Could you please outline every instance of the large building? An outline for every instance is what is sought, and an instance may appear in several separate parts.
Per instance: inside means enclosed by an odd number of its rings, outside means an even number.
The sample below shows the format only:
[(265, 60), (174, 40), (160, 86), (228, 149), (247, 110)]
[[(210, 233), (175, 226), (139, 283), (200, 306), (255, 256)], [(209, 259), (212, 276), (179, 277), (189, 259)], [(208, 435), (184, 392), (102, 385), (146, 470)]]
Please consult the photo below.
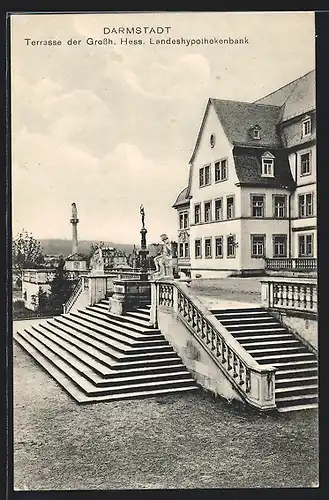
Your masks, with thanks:
[(303, 76), (253, 103), (209, 98), (190, 162), (188, 185), (178, 196), (173, 206), (178, 211), (178, 269), (189, 271), (192, 277), (215, 277), (233, 275), (250, 275), (260, 273), (272, 259), (288, 262), (293, 266), (300, 261), (302, 267), (317, 257), (316, 200), (316, 127), (315, 104), (315, 70)]

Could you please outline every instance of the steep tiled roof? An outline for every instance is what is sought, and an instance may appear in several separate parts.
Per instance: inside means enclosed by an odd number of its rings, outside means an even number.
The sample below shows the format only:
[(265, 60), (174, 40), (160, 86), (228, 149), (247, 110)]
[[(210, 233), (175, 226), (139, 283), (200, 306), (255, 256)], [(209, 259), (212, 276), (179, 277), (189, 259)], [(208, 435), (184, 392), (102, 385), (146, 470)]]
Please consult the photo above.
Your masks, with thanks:
[[(279, 137), (276, 132), (276, 126), (280, 120), (281, 114), (281, 108), (277, 106), (236, 101), (216, 99), (210, 99), (218, 116), (226, 134), (230, 142), (234, 145), (243, 145), (250, 146), (254, 144), (259, 147), (278, 147), (281, 145)], [(260, 128), (260, 139), (256, 140), (252, 139), (250, 135), (250, 129), (257, 124)]]
[(261, 157), (265, 151), (252, 148), (241, 148), (235, 147), (233, 153), (237, 177), (241, 183), (278, 187), (283, 187), (292, 188), (294, 184), (290, 169), (287, 155), (283, 151), (273, 150), (268, 151), (275, 156), (274, 173), (274, 177), (261, 177)]
[(190, 200), (190, 197), (187, 196), (188, 187), (186, 187), (180, 192), (174, 204), (173, 203), (173, 208), (175, 208), (181, 205), (188, 204)]
[(316, 104), (315, 101), (315, 70), (312, 70), (299, 78), (291, 82), (279, 89), (256, 101), (255, 104), (262, 104), (280, 106), (284, 106), (281, 121), (285, 121), (296, 116), (300, 115), (315, 109)]

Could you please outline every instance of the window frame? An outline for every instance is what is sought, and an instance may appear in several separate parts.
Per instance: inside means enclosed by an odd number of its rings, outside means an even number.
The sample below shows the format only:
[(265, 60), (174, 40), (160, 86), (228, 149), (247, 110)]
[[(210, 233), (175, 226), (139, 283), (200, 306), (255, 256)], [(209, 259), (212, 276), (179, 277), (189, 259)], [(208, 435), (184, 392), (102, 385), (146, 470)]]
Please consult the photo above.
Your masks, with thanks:
[[(226, 255), (228, 259), (231, 258), (236, 258), (236, 236), (235, 234), (231, 234), (226, 236)], [(233, 240), (233, 255), (229, 255), (229, 249), (230, 247), (229, 240), (231, 237)]]
[[(305, 233), (303, 234), (298, 234), (298, 257), (301, 258), (310, 258), (314, 257), (314, 233)], [(311, 253), (308, 253), (307, 250), (307, 237), (311, 237), (311, 241), (312, 249)], [(304, 238), (305, 253), (303, 255), (300, 250), (301, 247), (300, 242), (301, 238)]]
[[(276, 219), (283, 219), (287, 218), (287, 195), (285, 194), (273, 194), (272, 197), (273, 213), (273, 217)], [(276, 198), (278, 198), (279, 197), (284, 199), (283, 214), (283, 216), (281, 216), (277, 215), (276, 208)]]
[[(201, 215), (202, 217), (201, 210), (201, 203), (199, 202), (194, 204), (194, 224), (201, 224)], [(197, 206), (199, 209), (199, 220), (200, 221), (196, 222), (196, 210)]]
[[(265, 258), (266, 252), (266, 234), (251, 234), (250, 237), (251, 245), (251, 249), (250, 254), (251, 258)], [(255, 253), (253, 252), (254, 248), (254, 238), (262, 238), (263, 242), (262, 243), (263, 247), (263, 251), (262, 254)]]
[[(202, 259), (202, 238), (196, 238), (194, 241), (194, 255), (195, 259)], [(197, 254), (196, 250), (197, 246), (197, 242), (199, 242), (199, 252), (200, 250), (198, 257)]]
[[(199, 168), (199, 188), (205, 187), (211, 185), (211, 163), (205, 165), (204, 166)], [(209, 176), (209, 182), (206, 182), (206, 171), (208, 172)], [(201, 176), (203, 180), (203, 183), (201, 183)]]
[[(275, 156), (273, 155), (269, 152), (265, 152), (262, 156), (261, 158), (262, 162), (261, 167), (261, 176), (267, 178), (273, 178), (274, 176), (275, 160)], [(268, 173), (268, 170), (265, 174), (265, 165), (269, 166), (269, 162), (271, 169), (271, 173)]]
[[(253, 218), (260, 219), (265, 218), (266, 197), (266, 195), (262, 193), (251, 193), (250, 195), (251, 213), (251, 217)], [(254, 198), (257, 197), (262, 198), (262, 215), (254, 215), (254, 208), (261, 208), (259, 207), (254, 207)]]
[(184, 242), (184, 256), (185, 258), (189, 258), (190, 257), (190, 253), (189, 242)]
[[(235, 195), (230, 195), (226, 196), (226, 220), (230, 220), (235, 218)], [(233, 202), (232, 207), (233, 205), (233, 215), (230, 217), (228, 217), (228, 199), (229, 199), (232, 198)]]
[[(298, 218), (302, 219), (307, 218), (311, 218), (315, 216), (314, 205), (314, 191), (310, 192), (298, 194)], [(307, 204), (307, 196), (311, 196), (311, 205), (312, 209), (311, 213), (306, 213), (308, 212), (307, 208), (310, 204)], [(304, 214), (301, 214), (301, 206), (305, 206), (304, 207)], [(299, 202), (303, 199), (303, 205)]]
[[(283, 234), (273, 234), (272, 236), (273, 254), (273, 258), (287, 258), (288, 244), (288, 236), (289, 235), (281, 233)], [(285, 246), (284, 250), (285, 250), (284, 254), (281, 254), (277, 255), (275, 251), (275, 242), (276, 238), (283, 238), (285, 242)]]
[[(306, 150), (304, 151), (299, 152), (299, 171), (300, 177), (304, 177), (312, 174), (312, 151), (310, 150)], [(302, 171), (302, 157), (308, 155), (309, 157), (309, 171), (303, 172)]]
[[(219, 221), (223, 220), (223, 214), (224, 216), (223, 209), (223, 197), (219, 197), (219, 198), (214, 199), (214, 221)], [(216, 203), (219, 202), (220, 202), (221, 206), (221, 217), (219, 218), (216, 217)]]
[[(224, 157), (214, 162), (214, 177), (215, 183), (219, 183), (228, 180), (228, 158), (226, 157)], [(218, 179), (217, 177), (216, 179), (216, 165), (219, 165), (218, 173), (220, 174)], [(227, 176), (223, 177), (223, 162), (225, 162), (225, 169), (226, 175)]]
[[(205, 237), (204, 240), (204, 251), (205, 259), (212, 259), (212, 237)], [(207, 248), (210, 248), (210, 255), (207, 255)], [(207, 243), (210, 242), (210, 244), (208, 247)]]
[(183, 258), (184, 256), (184, 246), (183, 242), (180, 242), (179, 245), (179, 258)]
[[(224, 258), (224, 239), (223, 235), (218, 235), (220, 236), (215, 236), (215, 258), (220, 259), (220, 258)], [(221, 240), (221, 255), (218, 255), (217, 252), (217, 240)]]
[[(302, 138), (311, 136), (312, 132), (312, 120), (310, 116), (307, 116), (306, 118), (305, 116), (301, 123), (301, 127), (302, 129), (301, 134)], [(305, 133), (305, 125), (308, 125), (309, 123), (309, 132)]]
[[(204, 223), (207, 223), (212, 222), (212, 200), (208, 200), (204, 201)], [(210, 219), (206, 220), (206, 208), (209, 204), (209, 218)]]

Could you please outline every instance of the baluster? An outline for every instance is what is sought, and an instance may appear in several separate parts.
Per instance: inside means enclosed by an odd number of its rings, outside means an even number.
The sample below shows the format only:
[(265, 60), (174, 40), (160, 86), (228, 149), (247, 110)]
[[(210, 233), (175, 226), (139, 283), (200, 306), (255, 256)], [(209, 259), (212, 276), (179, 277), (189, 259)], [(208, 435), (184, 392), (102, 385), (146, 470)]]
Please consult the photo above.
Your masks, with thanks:
[(188, 302), (187, 307), (187, 320), (190, 325), (192, 321), (192, 310), (193, 312), (192, 306), (190, 302)]
[(251, 389), (251, 377), (250, 370), (246, 368), (246, 393), (249, 393)]
[(226, 363), (225, 352), (227, 348), (225, 343), (224, 342), (223, 340), (222, 345), (222, 362), (223, 364)]
[(279, 301), (278, 296), (278, 288), (279, 288), (277, 284), (275, 282), (273, 285), (273, 305), (277, 305)]
[(201, 324), (202, 322), (202, 317), (198, 311), (197, 314), (197, 328), (196, 328), (198, 335), (202, 330)]
[(307, 308), (307, 304), (308, 300), (307, 299), (308, 287), (306, 284), (303, 288), (303, 304), (305, 309)]
[(238, 364), (238, 360), (236, 355), (237, 354), (233, 353), (233, 376), (235, 379), (238, 375), (237, 368)]
[(213, 329), (211, 327), (211, 349), (214, 350), (215, 348), (215, 333)]
[(314, 289), (311, 285), (310, 288), (310, 309), (313, 309), (314, 301), (313, 297)]
[(284, 288), (282, 284), (280, 285), (279, 286), (279, 291), (280, 289), (279, 296), (279, 300), (280, 298), (279, 302), (282, 307), (283, 303), (283, 292)]
[(232, 356), (232, 352), (230, 348), (228, 346), (227, 351), (227, 369), (230, 371), (232, 368), (231, 360)]
[(292, 299), (291, 304), (293, 309), (294, 308), (295, 302), (295, 287), (296, 286), (292, 285)]
[(216, 348), (217, 346), (216, 352), (216, 356), (219, 357), (221, 356), (222, 348), (222, 342), (217, 333), (216, 337), (217, 339), (217, 343)]
[(240, 359), (239, 361), (239, 385), (241, 385), (241, 386), (245, 384), (244, 378), (245, 370), (244, 366), (241, 361)]
[(297, 307), (300, 308), (301, 302), (300, 286), (298, 285), (296, 286), (297, 292)]

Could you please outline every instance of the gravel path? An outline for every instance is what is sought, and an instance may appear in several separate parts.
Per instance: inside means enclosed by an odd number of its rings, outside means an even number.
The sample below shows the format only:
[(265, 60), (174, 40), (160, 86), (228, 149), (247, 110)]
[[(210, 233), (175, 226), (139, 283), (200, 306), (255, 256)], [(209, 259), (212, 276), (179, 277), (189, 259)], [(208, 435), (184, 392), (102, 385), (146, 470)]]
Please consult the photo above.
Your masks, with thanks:
[(312, 411), (278, 415), (261, 415), (248, 410), (236, 408), (203, 392), (155, 398), (79, 406), (19, 346), (14, 345), (14, 484), (15, 490), (126, 489), (216, 488), (303, 487), (318, 486), (317, 411)]

